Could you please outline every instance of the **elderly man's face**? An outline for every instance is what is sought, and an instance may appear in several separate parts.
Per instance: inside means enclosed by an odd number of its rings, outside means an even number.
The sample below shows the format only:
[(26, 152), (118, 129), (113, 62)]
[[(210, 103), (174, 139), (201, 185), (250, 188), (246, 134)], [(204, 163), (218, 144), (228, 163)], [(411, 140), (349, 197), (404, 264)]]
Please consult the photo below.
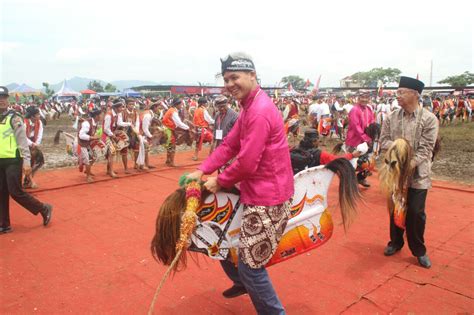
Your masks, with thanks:
[(236, 71), (228, 71), (224, 73), (224, 81), (226, 90), (230, 92), (237, 100), (241, 101), (247, 97), (252, 90), (256, 84), (256, 72)]
[(398, 105), (405, 109), (407, 109), (405, 107), (416, 102), (417, 102), (418, 97), (418, 93), (414, 90), (405, 88), (399, 88), (396, 93), (397, 97)]
[(225, 105), (218, 105), (217, 108), (220, 114), (224, 115), (227, 111), (227, 104), (223, 104)]

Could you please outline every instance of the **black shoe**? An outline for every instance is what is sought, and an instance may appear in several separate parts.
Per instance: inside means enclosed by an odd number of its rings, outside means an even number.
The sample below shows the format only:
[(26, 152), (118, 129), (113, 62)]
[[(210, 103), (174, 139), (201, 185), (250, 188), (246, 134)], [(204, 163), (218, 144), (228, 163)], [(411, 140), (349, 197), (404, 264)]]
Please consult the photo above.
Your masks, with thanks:
[(401, 249), (401, 247), (399, 248), (395, 247), (391, 245), (388, 245), (384, 250), (384, 255), (387, 256), (391, 256), (395, 254), (395, 253)]
[(12, 232), (14, 230), (10, 227), (12, 226), (9, 226), (5, 227), (0, 227), (0, 234), (4, 234)]
[(245, 288), (245, 287), (234, 285), (232, 287), (226, 290), (222, 293), (225, 298), (234, 298), (247, 293), (247, 291)]
[(417, 257), (417, 259), (420, 265), (424, 268), (429, 269), (431, 266), (431, 262), (428, 256), (425, 253), (425, 255)]
[(40, 212), (42, 217), (43, 217), (43, 225), (46, 226), (48, 225), (51, 219), (52, 213), (52, 206), (49, 204), (44, 204), (44, 207), (42, 211)]
[(358, 183), (362, 186), (368, 188), (370, 187), (370, 185), (366, 179), (361, 179), (363, 180), (358, 180)]

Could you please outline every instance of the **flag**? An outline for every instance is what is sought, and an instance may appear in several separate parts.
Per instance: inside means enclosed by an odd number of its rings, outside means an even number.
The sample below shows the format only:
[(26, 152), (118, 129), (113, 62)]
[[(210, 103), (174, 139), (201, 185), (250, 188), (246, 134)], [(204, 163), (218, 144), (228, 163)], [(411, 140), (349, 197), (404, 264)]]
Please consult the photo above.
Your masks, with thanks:
[(416, 79), (419, 80), (419, 74), (417, 73)]
[(310, 83), (309, 79), (308, 78), (304, 86), (304, 89), (307, 89), (309, 87)]
[(292, 85), (290, 82), (288, 85), (288, 91), (292, 91), (293, 89)]
[(318, 79), (315, 86), (313, 90), (314, 93), (317, 94), (319, 90), (320, 81), (321, 79), (321, 74), (318, 78)]
[(276, 89), (275, 92), (275, 99), (278, 99), (278, 89)]
[(383, 95), (383, 82), (382, 80), (378, 80), (377, 86), (378, 88), (378, 97), (382, 97)]

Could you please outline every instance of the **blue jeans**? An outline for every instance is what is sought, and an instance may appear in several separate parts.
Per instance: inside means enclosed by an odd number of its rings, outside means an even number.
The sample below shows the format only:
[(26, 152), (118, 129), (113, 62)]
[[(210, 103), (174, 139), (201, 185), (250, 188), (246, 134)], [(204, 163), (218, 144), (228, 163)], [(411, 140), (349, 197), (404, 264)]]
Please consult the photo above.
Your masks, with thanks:
[(267, 272), (264, 267), (256, 269), (251, 268), (239, 259), (237, 269), (232, 262), (225, 260), (221, 262), (222, 267), (229, 278), (233, 281), (235, 286), (245, 287), (251, 299), (258, 314), (260, 315), (269, 314), (267, 315), (285, 314), (285, 311), (274, 289)]

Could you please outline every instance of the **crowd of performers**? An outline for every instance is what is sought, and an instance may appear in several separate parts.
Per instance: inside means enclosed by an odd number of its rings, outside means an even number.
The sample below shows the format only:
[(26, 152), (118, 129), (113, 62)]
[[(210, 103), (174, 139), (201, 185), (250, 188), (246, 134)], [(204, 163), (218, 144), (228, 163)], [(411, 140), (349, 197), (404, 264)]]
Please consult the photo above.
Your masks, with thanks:
[[(35, 173), (45, 163), (41, 147), (43, 136), (43, 128), (47, 121), (59, 119), (63, 115), (70, 117), (77, 132), (71, 153), (78, 157), (79, 167), (86, 175), (86, 182), (93, 182), (94, 176), (91, 170), (93, 163), (103, 156), (107, 161), (106, 173), (113, 178), (117, 177), (114, 167), (114, 161), (118, 155), (125, 174), (130, 173), (127, 159), (132, 158), (134, 170), (141, 171), (154, 168), (149, 161), (149, 152), (152, 145), (164, 145), (167, 151), (166, 166), (176, 166), (175, 160), (176, 146), (185, 143), (195, 147), (192, 159), (196, 161), (205, 143), (211, 143), (210, 153), (219, 145), (230, 130), (237, 119), (240, 109), (238, 103), (234, 98), (224, 96), (204, 97), (196, 96), (181, 98), (99, 99), (65, 102), (44, 102), (38, 105), (32, 104), (10, 104), (9, 109), (23, 114), (28, 141), (32, 158), (32, 174), (24, 177), (23, 184), (24, 188), (34, 188), (39, 187), (34, 180)], [(311, 128), (316, 131), (323, 143), (325, 138), (337, 137), (345, 145), (337, 147), (347, 152), (354, 152), (359, 144), (367, 143), (369, 153), (360, 159), (357, 176), (360, 184), (365, 187), (370, 187), (367, 178), (374, 163), (371, 153), (378, 154), (378, 133), (383, 122), (390, 113), (400, 108), (395, 97), (378, 98), (367, 91), (350, 97), (331, 95), (283, 97), (272, 97), (273, 102), (283, 117), (285, 129), (291, 147), (296, 147), (303, 129)], [(474, 99), (463, 96), (437, 96), (433, 98), (426, 96), (419, 100), (421, 104), (438, 118), (442, 127), (455, 121), (464, 122), (471, 121)], [(296, 149), (293, 155), (296, 160), (301, 159), (300, 152)], [(365, 129), (371, 125), (375, 128), (371, 132)]]

